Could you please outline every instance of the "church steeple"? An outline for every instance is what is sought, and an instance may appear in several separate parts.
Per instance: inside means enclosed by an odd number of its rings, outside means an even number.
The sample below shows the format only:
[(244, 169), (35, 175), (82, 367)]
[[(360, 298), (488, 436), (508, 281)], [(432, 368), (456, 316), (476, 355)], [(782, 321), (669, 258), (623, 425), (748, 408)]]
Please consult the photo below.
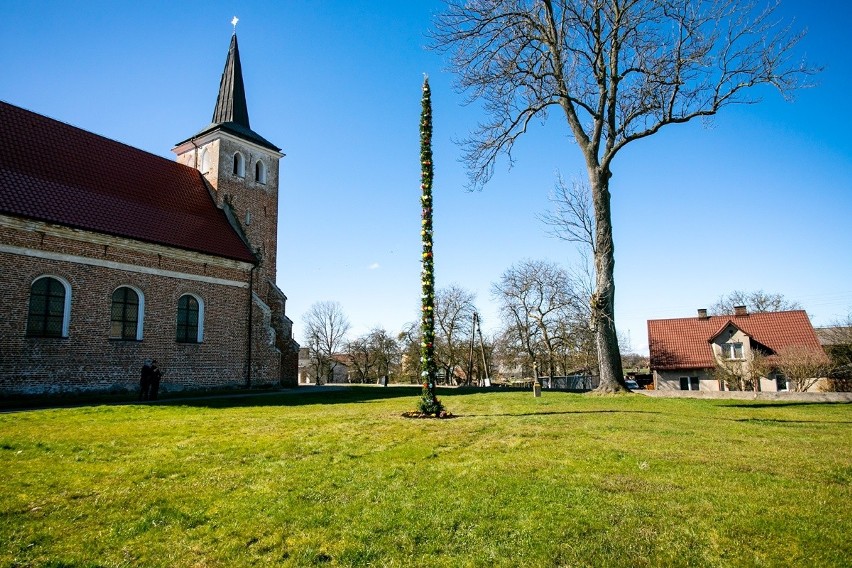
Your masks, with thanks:
[(250, 130), (250, 126), (237, 39), (235, 32), (231, 39), (224, 70), (222, 74), (216, 105), (212, 120), (213, 124), (219, 124), (231, 122)]
[(206, 127), (193, 136), (180, 142), (175, 146), (178, 148), (191, 141), (199, 140), (214, 132), (225, 132), (246, 141), (257, 145), (264, 149), (279, 153), (281, 149), (252, 130), (250, 126), (243, 78), (236, 33), (233, 33), (231, 39), (223, 73), (221, 77), (218, 95), (211, 123)]

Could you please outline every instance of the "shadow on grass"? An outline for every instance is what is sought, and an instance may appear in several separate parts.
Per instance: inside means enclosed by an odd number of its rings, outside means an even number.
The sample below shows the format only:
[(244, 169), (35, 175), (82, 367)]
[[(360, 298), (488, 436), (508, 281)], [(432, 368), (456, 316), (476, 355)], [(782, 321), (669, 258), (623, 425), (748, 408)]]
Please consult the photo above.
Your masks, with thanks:
[[(304, 392), (299, 392), (300, 388), (272, 393), (221, 395), (214, 397), (200, 397), (193, 399), (160, 400), (159, 404), (167, 404), (211, 408), (286, 406), (299, 406), (303, 405), (353, 403), (400, 398), (415, 398), (420, 396), (422, 389), (419, 385), (401, 385), (386, 387), (367, 385), (343, 385), (304, 388)], [(471, 387), (439, 387), (435, 390), (438, 397), (444, 400), (484, 393), (490, 394), (501, 393), (516, 393), (520, 390)], [(581, 393), (585, 391), (557, 391)], [(450, 407), (453, 402), (447, 402)]]
[(305, 389), (302, 393), (299, 388), (279, 392), (235, 395), (225, 395), (188, 399), (160, 400), (159, 404), (164, 404), (208, 408), (255, 407), (320, 405), (355, 403), (398, 398), (415, 397), (420, 395), (421, 387), (394, 387), (390, 388), (370, 387), (353, 387), (344, 385), (338, 386)]
[[(749, 402), (742, 403), (735, 401), (725, 401), (728, 403), (716, 405), (720, 408), (733, 409), (768, 409), (800, 406), (813, 408), (820, 407), (830, 407), (850, 404), (849, 402), (843, 401), (783, 401)], [(760, 424), (852, 424), (852, 421), (846, 420), (803, 420), (776, 418), (765, 418), (757, 416), (745, 418), (720, 418), (727, 421)]]
[(306, 387), (278, 390), (183, 391), (161, 394), (157, 401), (139, 401), (136, 393), (121, 393), (117, 394), (99, 393), (68, 395), (22, 396), (0, 400), (0, 412), (12, 412), (59, 408), (80, 408), (100, 406), (159, 405), (219, 408), (254, 406), (288, 406), (358, 402), (402, 397), (417, 396), (421, 390), (419, 386), (386, 388), (372, 387), (352, 387), (347, 385), (325, 387)]
[(729, 401), (724, 404), (716, 405), (723, 408), (772, 408), (798, 406), (830, 406), (847, 405), (851, 402), (845, 401), (779, 401), (753, 402), (741, 403), (737, 401)]
[[(422, 387), (418, 385), (399, 385), (384, 387), (371, 385), (342, 384), (317, 387), (299, 387), (285, 391), (248, 393), (221, 394), (180, 399), (162, 399), (157, 403), (201, 407), (218, 408), (252, 406), (298, 406), (303, 405), (353, 403), (400, 398), (417, 398), (422, 392)], [(443, 400), (483, 393), (517, 393), (519, 390), (471, 387), (438, 387), (435, 394)]]
[[(266, 407), (274, 406), (289, 407), (309, 405), (323, 405), (357, 403), (399, 398), (410, 398), (416, 400), (423, 390), (418, 386), (397, 386), (385, 388), (377, 387), (343, 385), (339, 387), (328, 387), (312, 389), (303, 393), (298, 393), (298, 389), (286, 393), (247, 395), (189, 400), (160, 401), (161, 404), (167, 404), (193, 407), (210, 408)], [(664, 414), (658, 411), (602, 409), (598, 410), (541, 411), (510, 413), (475, 413), (453, 414), (451, 418), (510, 417), (571, 415), (590, 414)], [(447, 400), (481, 393), (510, 393), (515, 391), (480, 388), (439, 388), (437, 390), (438, 397), (446, 402), (452, 412), (452, 402)]]
[[(208, 408), (259, 407), (354, 403), (399, 398), (415, 398), (420, 396), (423, 388), (419, 385), (397, 385), (386, 387), (370, 385), (358, 385), (342, 384), (317, 387), (311, 386), (277, 390), (186, 391), (162, 393), (158, 401), (139, 401), (136, 393), (94, 393), (67, 395), (23, 396), (0, 399), (0, 412), (14, 412), (58, 408), (81, 408), (101, 406), (138, 405), (163, 405)], [(472, 387), (439, 387), (436, 393), (442, 400), (482, 393), (517, 393), (521, 389), (503, 389)]]
[(540, 411), (520, 413), (502, 413), (480, 414), (466, 414), (460, 416), (467, 417), (513, 417), (536, 416), (559, 415), (599, 414), (605, 413), (618, 414), (663, 414), (663, 412), (653, 411), (631, 410), (578, 410), (574, 411)]
[(742, 418), (738, 419), (724, 419), (735, 422), (739, 422), (761, 424), (852, 424), (852, 421), (844, 420), (796, 420), (769, 418)]

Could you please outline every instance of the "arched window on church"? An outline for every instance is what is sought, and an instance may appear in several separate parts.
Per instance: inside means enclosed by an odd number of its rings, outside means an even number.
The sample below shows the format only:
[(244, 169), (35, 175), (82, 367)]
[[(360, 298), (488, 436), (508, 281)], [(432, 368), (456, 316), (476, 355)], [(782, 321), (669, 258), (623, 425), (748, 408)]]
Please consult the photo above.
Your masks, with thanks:
[(236, 152), (233, 157), (233, 175), (241, 178), (245, 177), (245, 160), (240, 152)]
[(185, 294), (179, 298), (178, 303), (176, 337), (176, 341), (180, 343), (202, 343), (203, 337), (204, 302), (200, 297), (190, 294)]
[(267, 183), (267, 169), (264, 161), (258, 160), (255, 165), (255, 179), (258, 183), (265, 184)]
[(203, 148), (201, 152), (200, 157), (200, 170), (202, 174), (208, 173), (210, 169), (210, 157), (207, 148)]
[(144, 296), (140, 290), (127, 286), (121, 286), (112, 293), (110, 339), (142, 341), (142, 329), (144, 309)]
[(41, 276), (34, 281), (31, 286), (26, 335), (30, 337), (67, 337), (69, 330), (71, 292), (69, 284), (62, 279), (52, 276)]

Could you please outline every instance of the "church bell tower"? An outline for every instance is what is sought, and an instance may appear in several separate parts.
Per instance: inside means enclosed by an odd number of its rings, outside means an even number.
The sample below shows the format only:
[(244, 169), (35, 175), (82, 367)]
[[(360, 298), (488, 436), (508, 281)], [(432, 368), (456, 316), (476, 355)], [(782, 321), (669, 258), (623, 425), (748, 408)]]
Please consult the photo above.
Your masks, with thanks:
[(193, 136), (179, 143), (173, 148), (178, 162), (198, 170), (205, 179), (217, 206), (224, 211), (235, 231), (240, 234), (258, 261), (249, 276), (250, 296), (249, 328), (251, 337), (248, 350), (246, 384), (259, 380), (295, 386), (298, 372), (298, 345), (292, 337), (292, 322), (286, 315), (286, 297), (276, 284), (277, 218), (278, 205), (279, 161), (283, 156), (279, 148), (255, 132), (250, 125), (237, 38), (235, 31), (231, 39), (211, 123)]
[(229, 217), (242, 234), (259, 260), (257, 283), (276, 282), (277, 224), (279, 161), (283, 156), (279, 148), (255, 132), (250, 125), (237, 38), (235, 31), (231, 39), (211, 123), (193, 136), (177, 144), (173, 149), (179, 163), (198, 169), (210, 185), (217, 204)]

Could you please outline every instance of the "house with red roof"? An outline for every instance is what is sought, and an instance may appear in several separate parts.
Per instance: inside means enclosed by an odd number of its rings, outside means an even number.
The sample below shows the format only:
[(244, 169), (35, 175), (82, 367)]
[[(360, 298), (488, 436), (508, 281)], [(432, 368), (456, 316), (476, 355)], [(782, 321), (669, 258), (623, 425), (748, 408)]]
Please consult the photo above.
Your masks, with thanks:
[(156, 358), (164, 372), (162, 388), (187, 389), (233, 385), (296, 384), (298, 345), (292, 338), (292, 321), (286, 316), (286, 297), (276, 285), (279, 148), (255, 132), (250, 126), (236, 34), (232, 35), (211, 124), (176, 145), (174, 162), (5, 102), (0, 101), (0, 305), (0, 394), (138, 389), (142, 363)]
[[(819, 340), (805, 311), (797, 310), (779, 312), (749, 313), (744, 306), (736, 307), (734, 315), (708, 315), (707, 310), (701, 309), (696, 317), (652, 320), (648, 321), (650, 364), (656, 390), (690, 390), (713, 391), (725, 390), (729, 387), (713, 372), (720, 366), (738, 366), (745, 371), (757, 352), (765, 358), (770, 369), (779, 354), (792, 350), (811, 352), (817, 357), (824, 356)], [(782, 391), (792, 389), (783, 374), (774, 370), (759, 378), (757, 388), (762, 391)]]

